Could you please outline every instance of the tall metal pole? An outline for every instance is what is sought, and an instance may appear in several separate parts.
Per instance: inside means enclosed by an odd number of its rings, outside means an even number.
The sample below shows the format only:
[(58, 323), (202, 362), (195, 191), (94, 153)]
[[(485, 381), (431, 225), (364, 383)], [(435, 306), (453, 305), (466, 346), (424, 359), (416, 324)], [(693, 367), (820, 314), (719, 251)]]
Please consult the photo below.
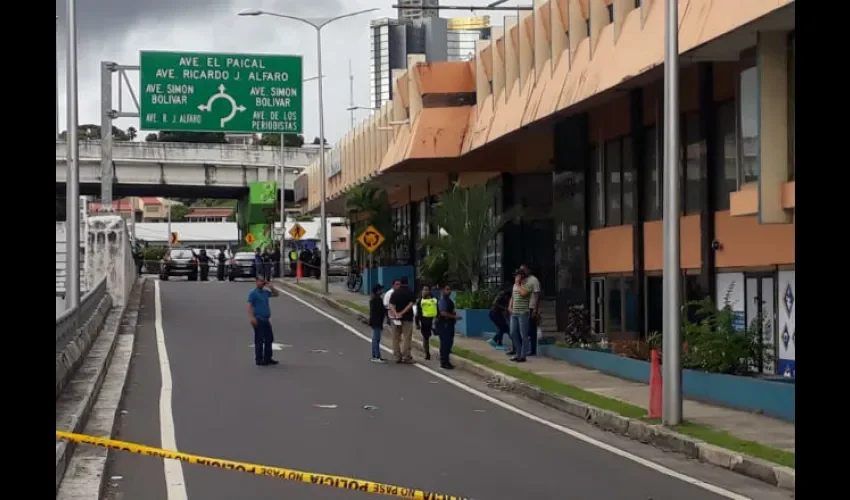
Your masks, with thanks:
[(321, 255), (320, 262), (320, 266), (322, 289), (324, 293), (328, 293), (327, 253), (327, 225), (326, 202), (326, 182), (325, 147), (324, 117), (323, 98), (323, 81), (322, 56), (321, 27), (317, 27), (317, 62), (319, 79), (318, 86), (319, 130), (320, 158), (320, 222), (321, 226), (320, 231), (320, 249)]
[(78, 307), (80, 300), (80, 218), (79, 175), (78, 106), (77, 41), (76, 12), (76, 0), (66, 0), (67, 34), (66, 92), (67, 112), (67, 164), (66, 187), (66, 308), (70, 309)]
[(350, 95), (350, 107), (349, 105), (350, 114), (351, 130), (354, 130), (356, 124), (355, 119), (355, 113), (354, 90), (354, 77), (351, 62), (349, 59), (349, 73)]
[(679, 128), (679, 74), (678, 51), (678, 0), (666, 0), (664, 87), (664, 165), (663, 250), (663, 399), (662, 421), (665, 425), (672, 426), (682, 423), (681, 355), (682, 345), (680, 327), (681, 310), (680, 227)]
[(60, 138), (59, 111), (59, 77), (59, 29), (58, 16), (56, 16), (56, 52), (55, 57), (56, 75), (55, 79), (56, 89), (55, 106), (56, 104), (55, 131), (55, 135), (57, 142)]
[(171, 243), (171, 238), (172, 234), (171, 225), (172, 200), (168, 200), (167, 213), (167, 248), (171, 248), (172, 244)]
[(286, 250), (285, 247), (285, 237), (286, 233), (285, 228), (285, 181), (286, 177), (285, 170), (285, 163), (284, 159), (285, 155), (284, 134), (280, 134), (280, 139), (280, 190), (281, 195), (280, 208), (280, 222), (281, 226), (280, 247), (280, 256), (279, 269), (281, 278), (285, 277), (285, 273), (284, 266)]
[(112, 70), (115, 63), (109, 62), (101, 62), (101, 69), (101, 191), (101, 200), (100, 211), (113, 212), (112, 182), (113, 178), (113, 166), (112, 111)]

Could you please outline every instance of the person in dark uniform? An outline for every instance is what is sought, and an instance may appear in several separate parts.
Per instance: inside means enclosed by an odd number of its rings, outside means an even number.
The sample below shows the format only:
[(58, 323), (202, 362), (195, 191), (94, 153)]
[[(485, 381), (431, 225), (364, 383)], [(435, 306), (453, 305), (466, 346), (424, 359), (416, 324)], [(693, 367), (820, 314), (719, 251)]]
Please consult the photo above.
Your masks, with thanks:
[(510, 330), (508, 322), (508, 304), (511, 296), (504, 290), (500, 290), (493, 303), (489, 312), (489, 317), (497, 330), (496, 334), (487, 342), (495, 349), (504, 351), (503, 340), (504, 335), (509, 334)]
[(223, 247), (219, 252), (217, 256), (217, 281), (224, 281), (225, 277), (225, 270), (227, 257), (225, 253), (226, 251)]
[(254, 277), (259, 278), (263, 277), (262, 268), (263, 270), (263, 261), (261, 252), (261, 248), (256, 248), (254, 257), (253, 261), (254, 265)]
[(313, 257), (312, 253), (309, 248), (305, 248), (301, 252), (299, 258), (301, 262), (302, 272), (302, 276), (305, 277), (309, 276), (310, 272), (310, 265), (312, 262)]
[(267, 282), (271, 280), (271, 267), (272, 263), (271, 254), (268, 248), (265, 248), (262, 253), (262, 275)]
[(450, 362), (450, 356), (454, 341), (455, 329), (456, 321), (463, 318), (455, 313), (455, 305), (451, 298), (451, 286), (447, 284), (443, 288), (441, 297), (438, 303), (438, 314), (436, 324), (436, 328), (440, 343), (439, 349), (440, 357), (440, 366), (444, 369), (453, 369), (454, 367)]
[(430, 360), (430, 339), (432, 332), (433, 322), (437, 316), (437, 300), (431, 294), (429, 285), (422, 286), (421, 294), (416, 303), (416, 312), (414, 320), (416, 328), (420, 330), (422, 337), (426, 360)]
[(193, 256), (197, 259), (199, 265), (200, 275), (200, 281), (208, 281), (209, 269), (210, 263), (212, 259), (207, 254), (205, 249), (201, 249), (199, 253), (195, 253), (192, 249)]
[(280, 265), (281, 257), (281, 251), (279, 246), (275, 246), (270, 256), (272, 267), (272, 276), (278, 278), (282, 276), (282, 270)]

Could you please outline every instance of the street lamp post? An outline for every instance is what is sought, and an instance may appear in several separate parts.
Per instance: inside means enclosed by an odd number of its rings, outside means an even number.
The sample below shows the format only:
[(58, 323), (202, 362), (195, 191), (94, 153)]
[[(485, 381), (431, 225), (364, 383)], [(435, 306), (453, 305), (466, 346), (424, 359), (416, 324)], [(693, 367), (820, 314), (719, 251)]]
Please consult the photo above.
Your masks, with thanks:
[(681, 299), (680, 240), (680, 191), (678, 162), (679, 157), (679, 89), (678, 36), (678, 0), (666, 0), (665, 35), (664, 92), (664, 136), (663, 275), (663, 393), (662, 420), (665, 425), (673, 426), (682, 423), (681, 361), (680, 308)]
[[(321, 265), (321, 273), (322, 289), (324, 293), (328, 293), (327, 252), (328, 241), (327, 231), (325, 157), (325, 143), (323, 97), (323, 81), (319, 77), (318, 94), (320, 162), (320, 223), (321, 251), (326, 254), (320, 259)], [(378, 10), (377, 7), (344, 14), (332, 17), (314, 18), (307, 18), (255, 9), (246, 9), (239, 12), (239, 16), (258, 16), (265, 15), (299, 21), (314, 28), (317, 35), (317, 75), (323, 75), (322, 66), (322, 42), (321, 33), (323, 28), (335, 21)]]
[(67, 47), (66, 80), (67, 130), (66, 153), (67, 163), (66, 188), (66, 309), (72, 309), (78, 307), (80, 299), (80, 237), (79, 174), (78, 108), (77, 37), (76, 14), (76, 0), (67, 0), (66, 6), (67, 26)]
[[(285, 245), (285, 181), (286, 177), (285, 168), (285, 150), (284, 135), (282, 132), (280, 135), (280, 178), (279, 176), (281, 198), (280, 207), (280, 222), (281, 228), (280, 245), (279, 272), (282, 279), (285, 275), (284, 263), (286, 254)], [(302, 80), (304, 83), (325, 77), (319, 73), (320, 76), (309, 77)]]

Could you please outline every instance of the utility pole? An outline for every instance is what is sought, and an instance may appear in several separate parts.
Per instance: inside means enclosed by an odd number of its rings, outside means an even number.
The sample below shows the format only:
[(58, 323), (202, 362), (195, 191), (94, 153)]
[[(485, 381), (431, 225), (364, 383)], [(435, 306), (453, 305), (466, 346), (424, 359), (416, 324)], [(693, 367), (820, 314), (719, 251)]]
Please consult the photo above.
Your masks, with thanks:
[(350, 95), (350, 99), (349, 106), (351, 126), (351, 130), (354, 130), (356, 124), (355, 119), (355, 112), (356, 108), (354, 100), (354, 76), (352, 68), (351, 60), (349, 58), (349, 73)]

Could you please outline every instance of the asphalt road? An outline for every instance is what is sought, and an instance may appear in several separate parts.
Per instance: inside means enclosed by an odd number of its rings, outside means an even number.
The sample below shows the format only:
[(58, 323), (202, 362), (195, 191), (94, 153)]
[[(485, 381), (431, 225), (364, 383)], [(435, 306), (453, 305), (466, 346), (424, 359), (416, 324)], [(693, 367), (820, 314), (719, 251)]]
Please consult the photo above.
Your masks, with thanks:
[[(510, 396), (496, 396), (544, 418), (569, 427), (685, 474), (678, 478), (588, 443), (480, 398), (414, 366), (369, 363), (369, 344), (318, 312), (286, 296), (272, 300), (276, 341), (285, 345), (275, 354), (280, 366), (255, 367), (245, 301), (253, 283), (217, 283), (161, 282), (161, 324), (170, 365), (167, 376), (173, 384), (172, 409), (177, 448), (188, 453), (372, 480), (486, 500), (558, 499), (713, 500), (724, 498), (790, 498), (786, 493), (732, 473), (695, 462), (589, 428), (582, 422)], [(179, 487), (167, 493), (163, 460), (111, 451), (107, 474), (108, 497), (113, 500), (354, 499), (368, 495), (184, 463), (185, 497)], [(155, 330), (154, 286), (146, 286), (133, 360), (115, 437), (154, 446), (161, 446), (160, 397), (162, 382)], [(724, 488), (719, 493), (693, 483), (702, 481)], [(452, 374), (466, 384), (480, 383), (461, 373)], [(337, 408), (321, 408), (314, 405), (333, 405)]]

